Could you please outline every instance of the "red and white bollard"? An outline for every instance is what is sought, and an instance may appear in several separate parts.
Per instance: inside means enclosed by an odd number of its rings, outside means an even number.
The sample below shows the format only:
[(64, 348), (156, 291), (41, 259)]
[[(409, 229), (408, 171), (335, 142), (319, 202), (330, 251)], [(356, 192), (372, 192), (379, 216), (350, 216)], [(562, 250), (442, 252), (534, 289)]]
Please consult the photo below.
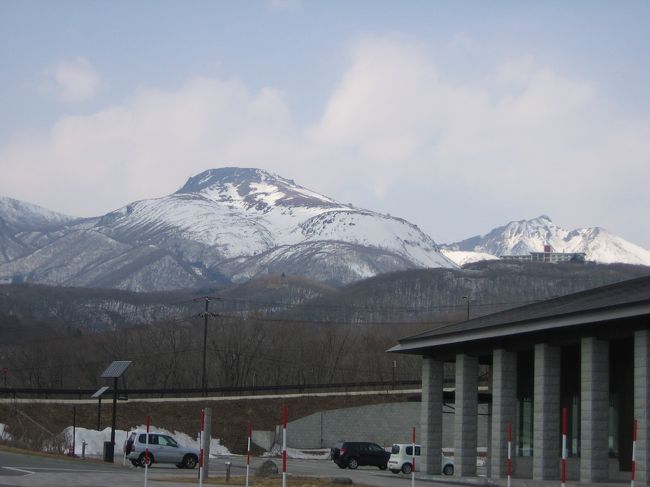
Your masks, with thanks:
[(250, 459), (251, 445), (252, 427), (252, 423), (249, 419), (248, 424), (247, 447), (246, 471), (246, 478), (245, 487), (249, 487), (249, 477)]
[(512, 424), (508, 422), (507, 435), (507, 465), (506, 463), (507, 469), (507, 487), (511, 487), (512, 465)]
[(562, 408), (562, 449), (561, 472), (561, 486), (564, 487), (566, 486), (566, 473), (567, 451), (567, 408)]
[(150, 416), (147, 416), (146, 423), (146, 429), (145, 452), (145, 461), (144, 486), (147, 487), (148, 477), (148, 467), (150, 462), (149, 455), (149, 448), (148, 450), (149, 443), (150, 421)]
[(283, 411), (283, 433), (282, 456), (282, 486), (286, 487), (286, 476), (287, 467), (286, 444), (286, 431), (287, 425), (288, 407), (284, 404)]
[(416, 467), (415, 454), (416, 432), (416, 428), (414, 426), (412, 429), (412, 464), (411, 481), (412, 479), (411, 485), (414, 486), (415, 482), (415, 471)]
[(203, 486), (204, 476), (204, 456), (203, 439), (205, 428), (205, 411), (203, 408), (200, 415), (200, 427), (199, 440), (200, 444), (199, 467), (199, 486)]
[(633, 435), (632, 456), (632, 460), (631, 483), (631, 487), (634, 487), (636, 474), (636, 451), (637, 429), (637, 421), (638, 420), (634, 419), (633, 428)]

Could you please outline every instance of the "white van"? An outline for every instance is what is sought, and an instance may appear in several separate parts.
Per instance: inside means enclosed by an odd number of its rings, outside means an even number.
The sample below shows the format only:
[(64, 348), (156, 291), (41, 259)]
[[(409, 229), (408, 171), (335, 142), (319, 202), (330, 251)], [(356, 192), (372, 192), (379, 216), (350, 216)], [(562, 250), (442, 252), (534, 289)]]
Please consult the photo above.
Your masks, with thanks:
[[(406, 474), (410, 474), (413, 469), (412, 461), (413, 459), (413, 444), (393, 444), (391, 450), (391, 455), (388, 461), (388, 468), (391, 472), (396, 474), (400, 472)], [(441, 451), (441, 466), (442, 472), (446, 475), (453, 475), (454, 469), (454, 464), (453, 459), (446, 457)], [(415, 444), (415, 465), (416, 471), (419, 470), (421, 447)]]

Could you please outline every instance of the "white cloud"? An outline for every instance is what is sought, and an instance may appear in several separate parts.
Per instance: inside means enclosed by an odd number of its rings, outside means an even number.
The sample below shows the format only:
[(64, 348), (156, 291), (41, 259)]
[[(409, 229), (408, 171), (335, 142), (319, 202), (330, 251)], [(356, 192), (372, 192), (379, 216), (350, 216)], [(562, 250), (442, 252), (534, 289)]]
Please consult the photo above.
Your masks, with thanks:
[(57, 67), (47, 72), (43, 84), (43, 90), (54, 95), (59, 101), (68, 102), (78, 102), (90, 100), (96, 96), (102, 85), (102, 79), (100, 75), (97, 71), (87, 59), (83, 57), (79, 57), (74, 59), (61, 62)]
[[(621, 114), (602, 97), (591, 83), (571, 78), (539, 65), (530, 57), (507, 61), (482, 78), (459, 83), (448, 81), (419, 50), (407, 43), (376, 39), (363, 41), (353, 52), (350, 66), (329, 100), (322, 119), (310, 132), (313, 142), (343, 148), (361, 164), (366, 178), (370, 178), (378, 195), (384, 194), (387, 186), (397, 187), (427, 181), (433, 196), (438, 189), (448, 191), (452, 188), (468, 197), (481, 195), (485, 201), (510, 201), (513, 208), (546, 206), (548, 212), (575, 220), (597, 212), (603, 224), (614, 223), (620, 213), (636, 212), (642, 222), (642, 210), (649, 202), (643, 185), (650, 175), (650, 123)], [(631, 191), (641, 196), (646, 204), (631, 208), (621, 207), (616, 200)]]
[(91, 115), (62, 117), (48, 132), (39, 135), (21, 134), (0, 151), (0, 169), (5, 175), (0, 182), (0, 194), (12, 195), (72, 214), (91, 215), (103, 213), (133, 200), (162, 195), (180, 187), (188, 177), (207, 168), (223, 165), (249, 165), (274, 164), (294, 151), (296, 138), (282, 93), (268, 88), (252, 94), (240, 82), (193, 78), (177, 91), (169, 92), (156, 89), (143, 90), (122, 105), (107, 108)]
[[(650, 123), (617, 111), (592, 83), (562, 74), (527, 57), (505, 61), (479, 79), (452, 82), (412, 41), (390, 38), (370, 38), (356, 44), (351, 51), (350, 63), (324, 106), (322, 116), (310, 126), (297, 127), (282, 92), (269, 87), (252, 93), (243, 82), (194, 77), (176, 91), (144, 89), (118, 106), (112, 106), (91, 115), (62, 117), (44, 134), (19, 134), (0, 151), (0, 193), (35, 202), (56, 210), (85, 215), (100, 214), (133, 200), (166, 194), (181, 186), (187, 177), (208, 168), (229, 165), (263, 167), (344, 201), (383, 209), (421, 224), (436, 239), (436, 213), (444, 212), (448, 220), (462, 221), (467, 233), (482, 231), (481, 218), (498, 209), (506, 214), (496, 222), (548, 213), (566, 226), (599, 224), (615, 232), (646, 220), (645, 211), (650, 205), (645, 186), (650, 176)], [(413, 186), (424, 189), (421, 204), (413, 205)], [(465, 203), (461, 206), (449, 204), (449, 197)], [(397, 195), (412, 204), (401, 206)]]

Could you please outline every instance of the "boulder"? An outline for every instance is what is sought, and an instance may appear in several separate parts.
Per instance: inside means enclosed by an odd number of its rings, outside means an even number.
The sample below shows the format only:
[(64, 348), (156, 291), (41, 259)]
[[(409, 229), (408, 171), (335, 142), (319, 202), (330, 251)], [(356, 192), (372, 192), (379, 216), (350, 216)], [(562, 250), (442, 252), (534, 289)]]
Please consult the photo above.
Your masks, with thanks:
[(255, 476), (262, 477), (269, 477), (276, 476), (279, 470), (276, 464), (271, 460), (267, 460), (255, 470)]

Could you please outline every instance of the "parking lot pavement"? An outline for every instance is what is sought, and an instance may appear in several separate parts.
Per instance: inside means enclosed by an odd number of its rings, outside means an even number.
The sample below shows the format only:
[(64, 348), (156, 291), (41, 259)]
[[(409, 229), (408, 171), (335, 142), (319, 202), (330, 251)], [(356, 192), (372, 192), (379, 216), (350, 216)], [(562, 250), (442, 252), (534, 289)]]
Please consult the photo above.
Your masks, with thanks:
[[(141, 487), (144, 482), (144, 469), (132, 467), (129, 463), (125, 467), (121, 461), (111, 464), (95, 460), (72, 459), (11, 452), (0, 450), (0, 487)], [(408, 487), (410, 483), (410, 476), (394, 474), (371, 467), (361, 467), (356, 470), (340, 469), (330, 461), (322, 460), (288, 460), (288, 476), (348, 477), (356, 484), (364, 484), (379, 487)], [(198, 484), (198, 470), (179, 470), (173, 465), (162, 465), (155, 464), (149, 470), (148, 487), (185, 487)], [(226, 462), (230, 462), (231, 476), (244, 476), (246, 470), (245, 457), (235, 456), (211, 458), (210, 462), (211, 478), (225, 476)], [(252, 476), (255, 469), (268, 458), (253, 458), (250, 472)], [(187, 483), (173, 480), (182, 478), (196, 478), (196, 483)], [(271, 458), (280, 467), (281, 459)], [(426, 482), (431, 486), (435, 483)]]
[[(122, 463), (111, 464), (98, 461), (47, 456), (11, 451), (0, 450), (0, 486), (25, 487), (93, 487), (139, 486), (143, 484), (144, 470), (122, 465)], [(173, 482), (160, 482), (155, 478), (168, 478), (172, 481), (174, 476), (192, 476), (194, 471), (184, 471), (173, 468), (160, 467), (152, 468), (149, 473), (150, 485), (154, 487), (160, 486), (173, 487), (187, 486), (187, 483)]]

